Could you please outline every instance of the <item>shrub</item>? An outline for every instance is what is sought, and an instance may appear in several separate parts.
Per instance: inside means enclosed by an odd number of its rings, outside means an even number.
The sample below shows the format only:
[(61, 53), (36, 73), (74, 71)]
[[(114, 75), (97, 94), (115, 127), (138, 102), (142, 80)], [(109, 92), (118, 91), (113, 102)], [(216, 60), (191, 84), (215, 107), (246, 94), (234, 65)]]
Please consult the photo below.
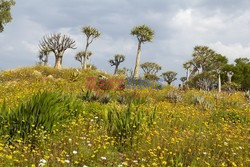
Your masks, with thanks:
[(228, 82), (223, 85), (222, 86), (222, 90), (225, 91), (230, 92), (234, 92), (240, 89), (240, 85), (236, 83), (232, 82), (230, 82), (232, 83)]
[(167, 95), (165, 97), (166, 100), (172, 103), (176, 103), (182, 101), (182, 97), (181, 94), (180, 94), (177, 92), (172, 91), (172, 92), (167, 93)]
[(129, 143), (131, 147), (133, 144), (133, 138), (143, 125), (148, 126), (152, 125), (155, 118), (155, 110), (151, 112), (140, 109), (137, 107), (133, 108), (131, 104), (129, 104), (128, 107), (122, 110), (117, 110), (119, 109), (114, 108), (108, 111), (106, 120), (107, 122), (107, 133), (112, 136), (116, 137), (118, 143), (122, 146), (123, 146)]
[(108, 94), (104, 94), (99, 100), (99, 102), (104, 103), (102, 104), (106, 104), (109, 103), (112, 99), (110, 95)]
[(205, 98), (206, 97), (201, 96), (197, 96), (195, 94), (192, 98), (192, 104), (196, 105), (201, 106), (201, 110), (203, 111), (208, 110), (213, 108), (214, 106), (208, 102)]
[(96, 101), (100, 99), (100, 94), (91, 90), (86, 90), (88, 91), (82, 90), (82, 94), (81, 92), (80, 95), (77, 97), (84, 101), (91, 102), (92, 101)]

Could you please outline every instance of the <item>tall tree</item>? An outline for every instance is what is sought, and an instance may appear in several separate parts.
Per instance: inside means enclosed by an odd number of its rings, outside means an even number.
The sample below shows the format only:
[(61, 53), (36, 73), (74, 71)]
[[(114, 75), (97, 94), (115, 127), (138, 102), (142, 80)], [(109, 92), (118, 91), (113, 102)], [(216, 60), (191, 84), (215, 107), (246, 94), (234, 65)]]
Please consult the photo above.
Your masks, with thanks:
[(211, 62), (209, 67), (211, 71), (212, 70), (213, 70), (217, 72), (218, 76), (218, 91), (221, 92), (221, 73), (223, 68), (227, 65), (228, 61), (228, 59), (226, 57), (219, 54), (214, 54), (212, 60), (211, 58), (212, 62)]
[(82, 29), (82, 34), (83, 32), (86, 36), (86, 44), (84, 53), (85, 53), (84, 57), (83, 57), (81, 65), (82, 63), (83, 65), (83, 69), (86, 69), (87, 67), (88, 54), (86, 53), (88, 53), (88, 49), (89, 45), (93, 42), (94, 39), (98, 38), (101, 34), (96, 28), (89, 26), (84, 27)]
[(142, 26), (137, 26), (132, 29), (131, 31), (131, 35), (136, 36), (138, 41), (138, 46), (137, 50), (136, 63), (135, 65), (133, 77), (138, 78), (139, 76), (140, 59), (141, 51), (141, 45), (146, 42), (151, 42), (153, 40), (154, 32), (151, 28), (145, 25), (140, 25)]
[(88, 51), (87, 54), (84, 52), (86, 51), (81, 51), (79, 52), (75, 55), (75, 59), (81, 63), (81, 67), (84, 68), (83, 60), (85, 56), (86, 55), (88, 61), (89, 58), (92, 54), (92, 52)]
[(4, 26), (12, 20), (11, 11), (11, 6), (15, 5), (15, 1), (13, 0), (0, 0), (0, 31), (1, 33), (4, 29)]
[(39, 47), (41, 52), (48, 50), (54, 53), (55, 57), (55, 65), (54, 67), (58, 69), (61, 69), (62, 62), (63, 56), (66, 50), (70, 48), (72, 49), (76, 49), (75, 45), (75, 41), (69, 37), (65, 35), (61, 35), (61, 33), (56, 33), (58, 34), (53, 34), (46, 36), (44, 36), (42, 40), (40, 42)]
[(118, 70), (118, 68), (120, 64), (120, 63), (124, 62), (125, 58), (125, 56), (121, 54), (116, 54), (114, 57), (114, 59), (109, 60), (109, 62), (111, 66), (115, 66), (115, 69), (114, 74), (116, 74)]
[(165, 81), (166, 82), (170, 85), (172, 85), (170, 84), (178, 78), (176, 78), (177, 74), (177, 73), (173, 71), (168, 71), (164, 73), (162, 73), (162, 76)]

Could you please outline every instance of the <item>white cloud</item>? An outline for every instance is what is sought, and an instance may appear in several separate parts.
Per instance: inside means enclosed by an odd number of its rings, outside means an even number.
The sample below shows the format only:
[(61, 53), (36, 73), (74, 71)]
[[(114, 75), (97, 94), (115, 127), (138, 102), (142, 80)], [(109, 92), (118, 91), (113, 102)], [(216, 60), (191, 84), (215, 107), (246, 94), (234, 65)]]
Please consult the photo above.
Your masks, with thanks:
[(176, 15), (172, 18), (173, 23), (178, 26), (180, 27), (187, 26), (192, 26), (192, 9), (185, 9), (187, 10), (182, 9), (178, 11)]
[(234, 62), (232, 61), (236, 59), (236, 58), (243, 57), (250, 57), (250, 44), (244, 47), (245, 46), (241, 46), (243, 45), (239, 43), (226, 45), (219, 41), (208, 45), (209, 46), (216, 51), (221, 54), (229, 58), (230, 62)]

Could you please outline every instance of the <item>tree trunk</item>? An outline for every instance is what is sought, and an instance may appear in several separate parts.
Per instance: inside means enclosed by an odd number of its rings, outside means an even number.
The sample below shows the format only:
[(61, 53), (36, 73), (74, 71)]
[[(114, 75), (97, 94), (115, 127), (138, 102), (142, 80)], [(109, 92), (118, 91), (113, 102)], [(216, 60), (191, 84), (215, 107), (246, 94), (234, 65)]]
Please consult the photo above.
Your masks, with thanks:
[(48, 55), (45, 55), (44, 66), (47, 66), (48, 64)]
[(57, 57), (56, 55), (55, 66), (53, 66), (57, 69), (61, 69), (62, 61), (62, 56), (60, 56), (60, 53)]
[(84, 56), (84, 60), (82, 68), (83, 70), (87, 69), (87, 58), (88, 57)]
[(118, 70), (118, 66), (116, 64), (114, 74), (116, 74)]
[(135, 65), (133, 77), (136, 78), (140, 77), (139, 76), (139, 72), (140, 62), (141, 48), (141, 42), (138, 42), (138, 47), (136, 60), (136, 64)]
[(87, 52), (89, 44), (88, 41), (90, 39), (87, 39), (87, 43), (85, 48), (85, 52), (83, 64), (83, 70), (87, 69), (87, 56), (88, 56)]
[(221, 92), (221, 77), (219, 73), (218, 80), (218, 92)]
[(186, 75), (186, 81), (189, 81), (189, 68), (187, 68)]

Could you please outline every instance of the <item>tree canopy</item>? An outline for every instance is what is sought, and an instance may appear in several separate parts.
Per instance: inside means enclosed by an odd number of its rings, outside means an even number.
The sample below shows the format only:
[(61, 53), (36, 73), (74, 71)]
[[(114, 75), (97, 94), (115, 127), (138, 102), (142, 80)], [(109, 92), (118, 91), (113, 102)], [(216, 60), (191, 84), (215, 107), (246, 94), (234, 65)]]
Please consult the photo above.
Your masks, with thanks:
[(167, 71), (163, 73), (162, 72), (162, 76), (166, 83), (167, 82), (170, 86), (170, 84), (178, 78), (176, 78), (177, 74), (177, 73), (173, 71)]
[(0, 31), (1, 33), (4, 29), (4, 26), (12, 20), (11, 11), (11, 6), (15, 5), (15, 1), (13, 0), (0, 0)]

